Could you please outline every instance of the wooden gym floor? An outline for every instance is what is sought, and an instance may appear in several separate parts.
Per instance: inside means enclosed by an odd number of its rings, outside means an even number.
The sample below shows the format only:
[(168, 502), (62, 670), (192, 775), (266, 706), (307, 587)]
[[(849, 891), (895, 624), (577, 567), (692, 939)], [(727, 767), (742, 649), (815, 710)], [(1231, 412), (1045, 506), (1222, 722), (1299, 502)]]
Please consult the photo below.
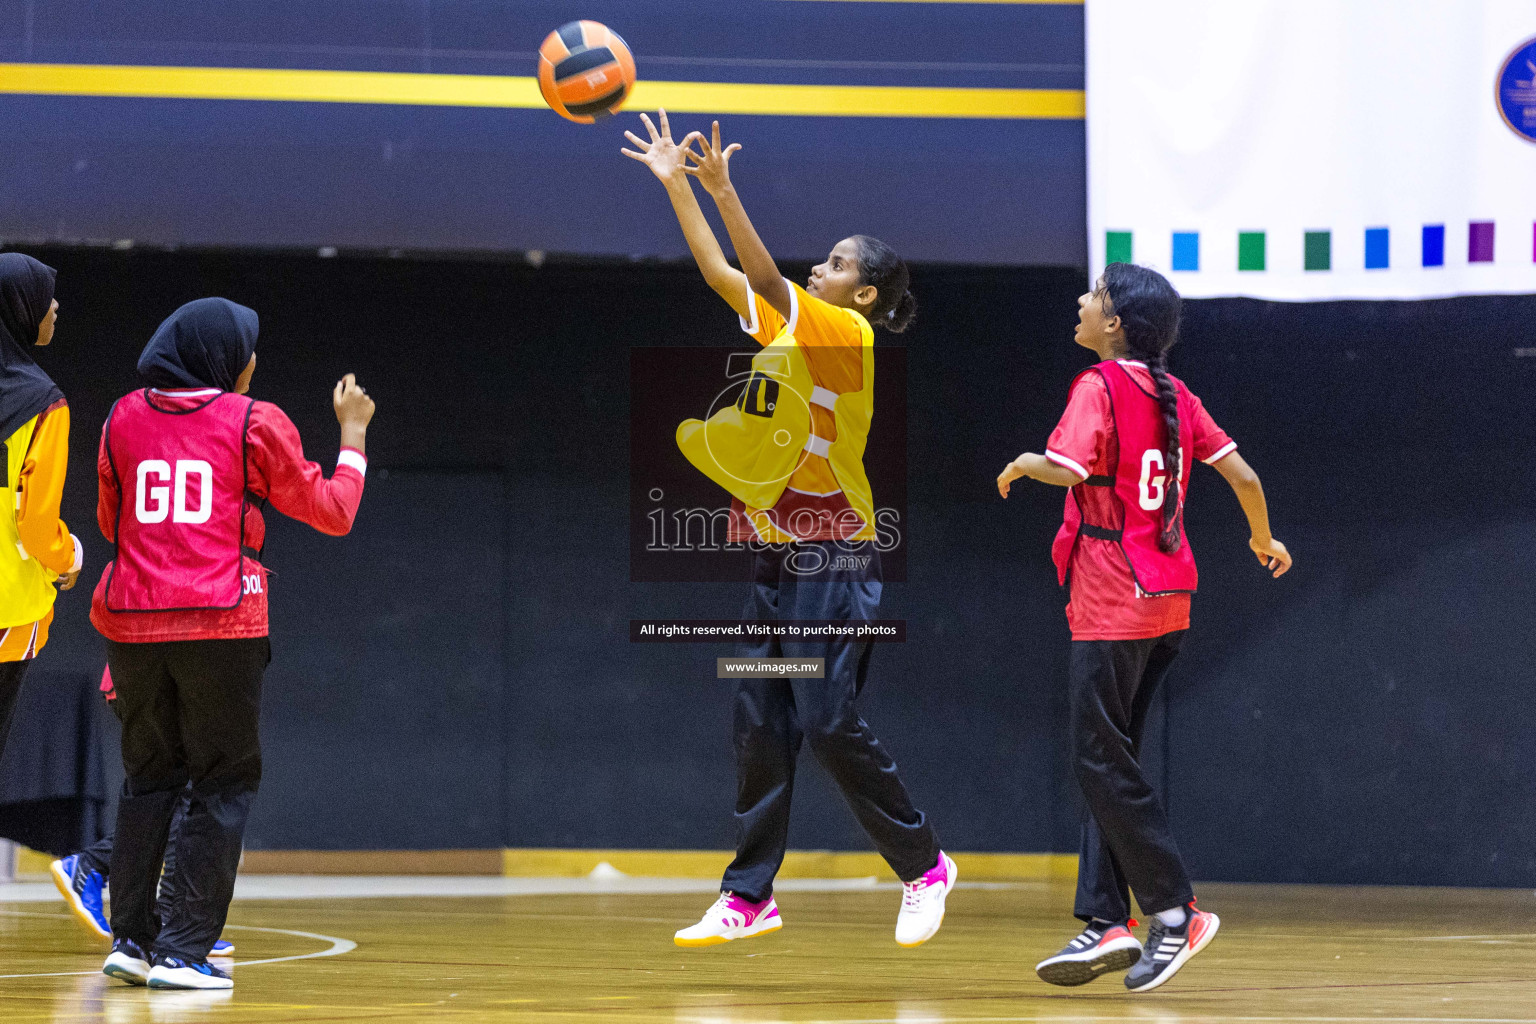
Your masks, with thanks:
[[(1156, 992), (1129, 996), (1115, 976), (1078, 989), (1052, 988), (1035, 978), (1031, 965), (1071, 938), (1070, 889), (1062, 882), (964, 885), (951, 894), (945, 928), (925, 947), (903, 951), (891, 939), (900, 894), (892, 887), (801, 884), (778, 893), (786, 928), (774, 935), (694, 951), (673, 947), (671, 932), (694, 921), (712, 899), (696, 882), (635, 884), (628, 891), (528, 886), (521, 895), (430, 895), (432, 881), (416, 879), (405, 890), (419, 895), (366, 898), (306, 895), (302, 879), (277, 898), (237, 899), (226, 936), (238, 943), (233, 994), (154, 992), (126, 987), (97, 973), (106, 950), (34, 886), (27, 903), (0, 891), (0, 1020), (10, 1024), (106, 1021), (113, 1024), (392, 1021), (721, 1024), (816, 1021), (873, 1024), (1034, 1021), (1265, 1022), (1536, 1022), (1536, 894), (1526, 890), (1372, 889), (1202, 885), (1201, 905), (1222, 915), (1222, 933), (1178, 977)], [(355, 892), (390, 890), (388, 881), (347, 880)]]

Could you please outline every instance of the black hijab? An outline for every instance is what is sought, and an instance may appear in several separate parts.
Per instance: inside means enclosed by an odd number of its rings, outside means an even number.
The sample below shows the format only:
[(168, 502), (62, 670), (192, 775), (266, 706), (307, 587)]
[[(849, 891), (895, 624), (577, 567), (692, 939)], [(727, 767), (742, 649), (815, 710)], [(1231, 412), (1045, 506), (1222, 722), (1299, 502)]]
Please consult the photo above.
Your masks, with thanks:
[(0, 444), (34, 417), (63, 397), (56, 385), (34, 361), (27, 349), (37, 341), (40, 327), (49, 312), (54, 295), (56, 270), (18, 252), (0, 254)]
[(141, 379), (149, 386), (163, 389), (214, 387), (233, 392), (237, 380), (251, 359), (259, 332), (259, 318), (254, 310), (222, 298), (203, 298), (185, 304), (163, 321), (142, 352), (137, 367)]

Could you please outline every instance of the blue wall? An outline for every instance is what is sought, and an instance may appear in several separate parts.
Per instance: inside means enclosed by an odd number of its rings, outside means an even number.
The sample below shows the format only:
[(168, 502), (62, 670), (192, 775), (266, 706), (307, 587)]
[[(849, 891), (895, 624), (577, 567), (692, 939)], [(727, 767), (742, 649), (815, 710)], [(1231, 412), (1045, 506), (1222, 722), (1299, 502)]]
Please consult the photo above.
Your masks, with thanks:
[[(95, 434), (112, 398), (132, 385), (135, 353), (163, 313), (197, 294), (223, 294), (255, 306), (264, 317), (256, 396), (280, 402), (299, 425), (311, 456), (329, 463), (336, 437), (328, 384), (354, 369), (378, 398), (368, 490), (354, 534), (337, 541), (272, 516), (274, 658), (265, 703), (266, 777), (248, 836), (252, 848), (547, 846), (728, 848), (733, 784), (727, 687), (713, 678), (714, 645), (628, 643), (629, 618), (729, 618), (741, 607), (742, 585), (629, 583), (628, 352), (632, 345), (739, 346), (735, 319), (687, 268), (351, 259), (40, 251), (61, 270), (59, 340), (43, 356), (70, 398), (77, 422), (65, 515), (87, 543), (92, 581), (109, 552), (92, 525)], [(1536, 707), (1530, 698), (1536, 642), (1526, 620), (1536, 600), (1536, 478), (1526, 471), (1536, 427), (1528, 412), (1536, 361), (1515, 356), (1536, 304), (1528, 297), (1399, 304), (1191, 303), (1175, 365), (1264, 478), (1276, 526), (1299, 566), (1275, 582), (1253, 564), (1238, 504), (1213, 471), (1197, 468), (1187, 520), (1203, 574), (1193, 625), (1148, 750), (1197, 878), (1531, 886), (1536, 882)], [(914, 272), (922, 319), (907, 335), (909, 582), (888, 586), (883, 614), (908, 621), (908, 642), (878, 648), (864, 708), (951, 849), (1072, 850), (1078, 811), (1063, 741), (1067, 633), (1048, 555), (1062, 494), (1029, 487), (1002, 503), (992, 481), (1006, 459), (1043, 443), (1086, 356), (1070, 342), (1077, 272), (923, 267)], [(868, 848), (840, 799), (807, 759), (791, 839), (798, 848)], [(99, 672), (100, 643), (86, 621), (84, 586), (61, 599), (47, 670)]]
[[(136, 244), (567, 252), (629, 256), (686, 256), (682, 239), (646, 170), (618, 155), (624, 128), (639, 128), (633, 111), (595, 126), (573, 126), (545, 110), (0, 95), (7, 144), (0, 147), (0, 238), (12, 241), (133, 240)], [(860, 231), (885, 238), (911, 259), (1017, 265), (1084, 265), (1085, 250), (1085, 145), (1082, 121), (737, 116), (725, 118), (726, 137), (745, 144), (732, 172), (770, 248), (784, 257), (818, 257), (839, 238)], [(584, 4), (583, 15), (608, 22), (632, 44), (642, 77), (678, 81), (1081, 89), (1084, 85), (1081, 5), (965, 5), (797, 3), (775, 0), (700, 5), (679, 0), (601, 1)], [(81, 0), (0, 0), (0, 61), (328, 69), (531, 76), (542, 36), (571, 16), (569, 4), (480, 0), (196, 3), (156, 0), (127, 4)], [(683, 130), (708, 126), (706, 115), (679, 116)]]

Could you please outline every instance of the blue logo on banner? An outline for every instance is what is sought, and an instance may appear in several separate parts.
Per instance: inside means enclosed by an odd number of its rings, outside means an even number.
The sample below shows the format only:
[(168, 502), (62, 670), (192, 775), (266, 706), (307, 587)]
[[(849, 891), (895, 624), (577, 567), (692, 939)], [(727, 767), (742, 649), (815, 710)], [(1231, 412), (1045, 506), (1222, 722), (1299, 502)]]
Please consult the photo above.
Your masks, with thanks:
[(1521, 44), (1508, 56), (1500, 70), (1497, 85), (1497, 99), (1502, 117), (1510, 128), (1528, 141), (1536, 143), (1536, 37)]

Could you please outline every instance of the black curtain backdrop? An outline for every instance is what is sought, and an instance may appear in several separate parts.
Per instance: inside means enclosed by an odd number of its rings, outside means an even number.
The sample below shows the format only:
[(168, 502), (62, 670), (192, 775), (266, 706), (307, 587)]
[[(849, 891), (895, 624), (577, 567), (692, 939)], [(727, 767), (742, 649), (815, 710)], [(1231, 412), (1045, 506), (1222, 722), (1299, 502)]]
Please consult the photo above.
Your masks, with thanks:
[[(132, 385), (136, 352), (162, 317), (191, 297), (220, 294), (258, 309), (263, 327), (254, 397), (278, 402), (298, 424), (310, 456), (331, 467), (338, 435), (328, 396), (341, 373), (354, 370), (378, 401), (367, 493), (354, 533), (337, 541), (270, 516), (274, 655), (264, 698), (265, 778), (247, 839), (252, 848), (634, 847), (727, 849), (733, 788), (727, 684), (714, 680), (715, 645), (628, 643), (630, 618), (734, 618), (742, 584), (629, 583), (630, 411), (629, 349), (638, 346), (740, 346), (736, 320), (687, 265), (429, 262), (279, 255), (35, 250), (60, 270), (58, 340), (41, 358), (70, 398), (75, 424), (65, 516), (87, 545), (87, 579), (60, 601), (54, 639), (38, 664), (58, 672), (99, 673), (103, 645), (85, 620), (89, 591), (110, 551), (93, 524), (95, 443), (110, 401)], [(1258, 570), (1237, 503), (1215, 472), (1197, 467), (1187, 518), (1203, 577), (1192, 629), (1149, 744), (1148, 765), (1165, 783), (1180, 841), (1199, 879), (1490, 885), (1536, 884), (1536, 714), (1528, 698), (1536, 647), (1526, 620), (1536, 597), (1530, 400), (1536, 359), (1524, 358), (1536, 297), (1401, 303), (1191, 302), (1174, 364), (1263, 477), (1277, 531), (1299, 564), (1280, 582)], [(992, 482), (1008, 458), (1044, 445), (1074, 372), (1093, 358), (1070, 343), (1081, 270), (914, 267), (920, 320), (894, 343), (906, 347), (908, 580), (887, 586), (883, 615), (908, 621), (908, 642), (878, 648), (864, 709), (951, 850), (1073, 851), (1079, 811), (1064, 744), (1065, 619), (1047, 555), (1063, 493), (1024, 483), (1003, 503)], [(840, 799), (807, 761), (791, 836), (797, 848), (868, 849)]]
[(40, 662), (30, 667), (13, 718), (11, 738), (0, 761), (0, 836), (61, 857), (93, 843), (113, 825), (109, 765), (119, 764), (118, 734), (98, 690), (99, 678), (80, 672), (49, 671), (50, 663)]

